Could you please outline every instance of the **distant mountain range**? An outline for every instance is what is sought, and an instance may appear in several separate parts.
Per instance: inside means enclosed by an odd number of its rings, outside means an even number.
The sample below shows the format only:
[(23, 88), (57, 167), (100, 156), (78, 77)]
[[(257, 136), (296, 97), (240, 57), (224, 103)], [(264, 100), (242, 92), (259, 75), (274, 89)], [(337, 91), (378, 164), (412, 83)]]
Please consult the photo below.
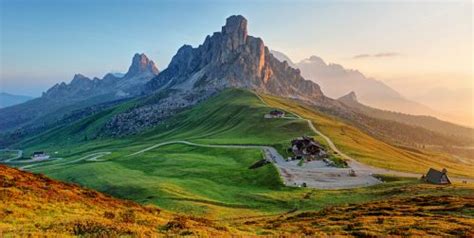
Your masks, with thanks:
[(472, 141), (474, 134), (474, 129), (458, 125), (448, 122), (443, 121), (431, 116), (410, 115), (402, 113), (378, 109), (371, 107), (365, 105), (359, 102), (356, 93), (352, 91), (348, 94), (344, 96), (339, 98), (338, 100), (356, 110), (359, 112), (371, 117), (380, 119), (393, 121), (427, 129), (444, 135), (449, 136), (460, 137), (460, 139), (464, 139), (466, 141)]
[(440, 113), (424, 105), (407, 99), (402, 96), (396, 91), (382, 82), (365, 76), (360, 72), (356, 70), (346, 69), (339, 64), (327, 63), (321, 58), (316, 56), (312, 56), (297, 63), (292, 62), (290, 58), (283, 53), (276, 51), (272, 51), (272, 54), (281, 61), (286, 61), (292, 67), (299, 69), (303, 77), (319, 84), (324, 94), (332, 98), (339, 98), (353, 91), (358, 95), (360, 101), (365, 104), (374, 107), (382, 109), (418, 115), (439, 115)]
[(20, 95), (11, 94), (4, 92), (0, 92), (0, 108), (3, 108), (11, 106), (25, 102), (32, 99), (33, 97), (26, 96)]
[(13, 106), (6, 108), (0, 110), (0, 131), (5, 132), (20, 128), (36, 128), (48, 126), (50, 124), (54, 124), (65, 116), (74, 112), (85, 108), (91, 106), (134, 97), (140, 95), (146, 82), (156, 76), (159, 72), (153, 61), (149, 60), (147, 56), (143, 54), (137, 54), (132, 58), (132, 63), (127, 73), (122, 77), (118, 77), (110, 73), (104, 76), (102, 79), (96, 78), (91, 79), (81, 74), (76, 74), (68, 85), (64, 82), (55, 85), (43, 93), (41, 97)]
[[(220, 31), (206, 37), (203, 43), (195, 48), (185, 44), (179, 49), (166, 69), (160, 72), (151, 60), (142, 54), (136, 54), (128, 71), (122, 78), (109, 73), (101, 79), (91, 79), (79, 74), (75, 75), (71, 83), (57, 84), (44, 93), (41, 97), (22, 104), (0, 110), (0, 131), (8, 133), (7, 145), (56, 126), (70, 125), (79, 119), (98, 114), (107, 115), (94, 125), (94, 130), (87, 134), (90, 139), (106, 136), (118, 137), (139, 133), (157, 125), (165, 119), (195, 105), (228, 88), (240, 88), (301, 101), (322, 113), (327, 114), (355, 125), (369, 134), (390, 142), (416, 144), (449, 144), (464, 145), (468, 142), (439, 133), (423, 127), (423, 117), (413, 117), (414, 120), (421, 120), (415, 124), (411, 124), (399, 118), (383, 118), (377, 115), (372, 115), (340, 100), (327, 97), (316, 82), (304, 78), (300, 69), (296, 69), (290, 60), (281, 60), (284, 55), (276, 52), (272, 54), (261, 39), (247, 34), (247, 20), (241, 16), (230, 16)], [(328, 65), (315, 56), (298, 64), (298, 68), (318, 69), (319, 75), (324, 76), (324, 82), (337, 82), (349, 91), (365, 90), (361, 85), (370, 88), (365, 95), (395, 100), (400, 106), (403, 98), (396, 92), (380, 82), (366, 78), (357, 71), (349, 71), (337, 65)], [(95, 122), (97, 118), (91, 118), (89, 124)], [(83, 127), (70, 130), (79, 132)], [(463, 135), (470, 130), (461, 129)]]
[(125, 97), (137, 95), (141, 92), (141, 87), (149, 80), (159, 74), (159, 71), (153, 61), (149, 60), (147, 56), (143, 54), (135, 54), (132, 60), (132, 63), (127, 73), (121, 77), (117, 77), (116, 74), (108, 73), (102, 79), (96, 78), (91, 79), (80, 74), (76, 74), (68, 85), (63, 82), (54, 86), (45, 92), (42, 97), (53, 99), (76, 100), (82, 100), (93, 97), (108, 94), (112, 97)]

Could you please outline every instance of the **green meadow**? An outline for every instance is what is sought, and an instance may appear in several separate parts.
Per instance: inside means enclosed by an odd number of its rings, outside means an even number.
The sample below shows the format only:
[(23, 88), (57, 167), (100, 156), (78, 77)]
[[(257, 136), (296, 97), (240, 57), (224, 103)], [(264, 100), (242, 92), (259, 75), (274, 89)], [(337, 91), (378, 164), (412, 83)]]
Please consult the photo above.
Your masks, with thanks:
[[(40, 164), (27, 170), (44, 174), (60, 180), (77, 183), (117, 197), (129, 199), (145, 204), (154, 204), (167, 210), (219, 219), (227, 217), (245, 217), (278, 214), (295, 211), (316, 210), (332, 205), (364, 202), (396, 196), (408, 196), (415, 191), (422, 194), (442, 193), (461, 194), (472, 193), (472, 190), (457, 185), (442, 191), (438, 191), (427, 185), (422, 185), (416, 180), (394, 180), (374, 187), (331, 191), (303, 188), (292, 188), (283, 186), (275, 167), (271, 164), (255, 169), (248, 168), (263, 157), (262, 153), (259, 149), (208, 148), (177, 144), (166, 145), (132, 156), (131, 154), (162, 142), (182, 140), (204, 144), (222, 144), (273, 145), (283, 154), (293, 138), (303, 135), (315, 136), (305, 121), (289, 119), (264, 119), (263, 115), (272, 109), (264, 104), (252, 92), (241, 90), (228, 90), (167, 120), (150, 130), (137, 135), (120, 138), (100, 138), (93, 140), (85, 139), (97, 131), (106, 120), (118, 112), (123, 111), (139, 102), (132, 101), (82, 120), (68, 127), (56, 128), (22, 142), (17, 146), (27, 155), (35, 150), (44, 150), (61, 159)], [(353, 155), (357, 153), (367, 153), (360, 160), (371, 162), (367, 158), (377, 157), (371, 151), (362, 149), (355, 151), (342, 140), (339, 134), (334, 143)], [(87, 161), (83, 157), (98, 152), (112, 152), (96, 161)], [(296, 108), (272, 101), (275, 108), (284, 108), (289, 112)], [(318, 114), (320, 118), (309, 114), (315, 124), (328, 119)], [(329, 132), (325, 123), (321, 127), (324, 133)], [(363, 133), (354, 129), (353, 133)], [(403, 156), (397, 159), (403, 161)], [(327, 133), (332, 138), (333, 134)]]

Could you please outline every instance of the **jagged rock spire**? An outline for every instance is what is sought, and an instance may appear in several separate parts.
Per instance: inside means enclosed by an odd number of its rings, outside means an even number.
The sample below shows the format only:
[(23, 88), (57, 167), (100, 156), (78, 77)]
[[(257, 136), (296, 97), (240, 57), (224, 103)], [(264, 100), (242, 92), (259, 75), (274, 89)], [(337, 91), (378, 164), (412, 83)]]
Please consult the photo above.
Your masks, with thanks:
[(132, 77), (142, 73), (150, 73), (156, 75), (160, 72), (159, 71), (154, 62), (148, 58), (144, 53), (140, 54), (136, 53), (133, 57), (131, 66), (130, 66), (128, 71), (125, 76), (126, 77)]
[(231, 47), (232, 49), (236, 49), (237, 47), (246, 43), (248, 34), (247, 33), (247, 21), (243, 16), (239, 15), (234, 15), (227, 18), (225, 26), (222, 27), (222, 34), (227, 37), (231, 40)]

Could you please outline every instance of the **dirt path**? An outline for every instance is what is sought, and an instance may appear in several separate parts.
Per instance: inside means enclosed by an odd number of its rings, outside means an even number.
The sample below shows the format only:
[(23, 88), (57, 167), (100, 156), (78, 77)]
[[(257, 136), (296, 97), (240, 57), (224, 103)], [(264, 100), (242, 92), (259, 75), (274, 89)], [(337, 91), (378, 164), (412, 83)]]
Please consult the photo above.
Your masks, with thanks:
[[(90, 154), (74, 160), (60, 163), (57, 163), (49, 165), (45, 165), (41, 163), (37, 162), (37, 163), (24, 166), (20, 167), (19, 169), (23, 170), (27, 169), (30, 170), (34, 170), (39, 169), (36, 167), (41, 167), (41, 169), (44, 169), (59, 168), (65, 165), (67, 165), (83, 161), (97, 162), (104, 161), (99, 159), (100, 158), (107, 155), (111, 154), (111, 152), (95, 152), (97, 153)], [(61, 160), (64, 158), (54, 158), (54, 160)]]
[(1, 160), (0, 161), (8, 163), (15, 160), (20, 159), (23, 155), (23, 151), (21, 150), (17, 150), (5, 149), (1, 149), (0, 152), (4, 152), (2, 151), (9, 152), (15, 152), (18, 154), (14, 157), (9, 159)]

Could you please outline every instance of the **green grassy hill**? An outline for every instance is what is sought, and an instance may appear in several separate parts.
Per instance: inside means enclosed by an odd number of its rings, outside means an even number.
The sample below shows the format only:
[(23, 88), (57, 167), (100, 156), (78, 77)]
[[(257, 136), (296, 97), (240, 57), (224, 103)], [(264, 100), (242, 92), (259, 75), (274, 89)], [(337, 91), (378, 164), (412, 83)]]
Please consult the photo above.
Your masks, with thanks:
[[(169, 210), (214, 218), (269, 215), (298, 210), (317, 210), (330, 205), (364, 202), (394, 196), (393, 191), (409, 186), (418, 186), (417, 180), (397, 181), (368, 188), (331, 191), (284, 187), (281, 183), (276, 170), (271, 164), (252, 170), (248, 168), (263, 157), (261, 151), (254, 149), (205, 148), (179, 144), (168, 145), (131, 156), (131, 154), (162, 142), (181, 140), (205, 144), (246, 144), (273, 145), (283, 153), (292, 138), (303, 135), (314, 135), (305, 120), (287, 119), (264, 119), (263, 115), (273, 109), (263, 104), (253, 92), (231, 89), (176, 115), (150, 130), (138, 135), (121, 138), (101, 138), (86, 141), (84, 137), (99, 130), (105, 121), (116, 113), (133, 106), (137, 101), (129, 102), (84, 119), (67, 127), (56, 128), (22, 142), (18, 146), (28, 154), (35, 150), (44, 150), (61, 160), (43, 162), (27, 170), (39, 172), (60, 180), (77, 183), (122, 198), (130, 199), (143, 203), (152, 203)], [(425, 152), (414, 152), (391, 146), (376, 140), (351, 127), (285, 99), (264, 97), (272, 106), (295, 112), (309, 118), (342, 149), (364, 162), (383, 167), (389, 166), (394, 169), (421, 171), (423, 167), (419, 164), (413, 167), (403, 166), (417, 157), (419, 161), (426, 159), (425, 169), (429, 166), (443, 166), (426, 157), (418, 157)], [(111, 152), (95, 161), (87, 161), (97, 152)], [(426, 193), (437, 192), (427, 189)], [(391, 157), (387, 158), (385, 149)], [(457, 173), (464, 174), (460, 168)]]
[[(271, 164), (255, 170), (247, 169), (254, 163), (262, 158), (261, 151), (249, 149), (235, 149), (199, 148), (182, 145), (171, 145), (155, 149), (139, 155), (127, 157), (128, 155), (158, 143), (174, 140), (184, 140), (207, 144), (249, 144), (272, 145), (284, 152), (291, 139), (304, 134), (313, 135), (305, 122), (298, 120), (276, 119), (272, 120), (264, 119), (263, 115), (271, 110), (266, 106), (251, 92), (240, 90), (229, 90), (180, 114), (149, 131), (142, 134), (125, 138), (108, 138), (89, 141), (83, 140), (84, 135), (98, 129), (100, 125), (117, 112), (134, 105), (128, 103), (85, 119), (68, 127), (54, 129), (23, 142), (26, 146), (25, 155), (35, 150), (45, 150), (56, 157), (64, 158), (58, 161), (42, 162), (39, 166), (30, 168), (31, 171), (44, 173), (58, 179), (78, 183), (123, 198), (133, 199), (140, 202), (157, 204), (163, 207), (178, 211), (190, 210), (198, 214), (218, 214), (214, 210), (220, 210), (219, 214), (233, 213), (237, 210), (245, 209), (250, 214), (265, 211), (284, 211), (292, 209), (294, 205), (290, 198), (278, 202), (267, 196), (274, 191), (293, 191), (289, 188), (283, 188), (276, 170)], [(90, 162), (79, 159), (89, 154), (102, 151), (113, 152), (102, 158), (108, 160), (104, 162)], [(242, 195), (242, 189), (248, 192)]]

